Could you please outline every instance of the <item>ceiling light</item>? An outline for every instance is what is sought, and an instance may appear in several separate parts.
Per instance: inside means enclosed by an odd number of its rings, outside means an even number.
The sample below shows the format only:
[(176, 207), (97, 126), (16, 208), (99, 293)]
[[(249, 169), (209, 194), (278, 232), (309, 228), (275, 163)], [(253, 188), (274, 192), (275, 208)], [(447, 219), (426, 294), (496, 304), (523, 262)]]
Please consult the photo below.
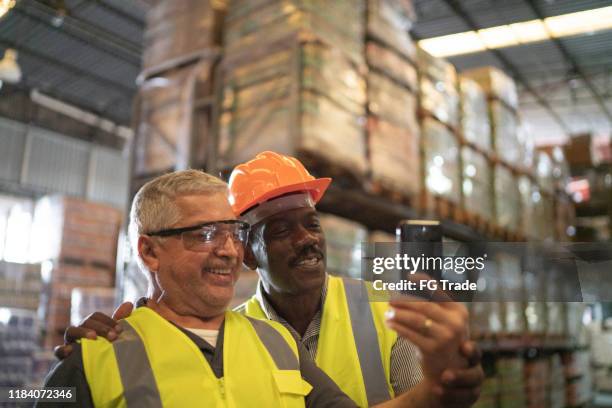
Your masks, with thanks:
[(509, 46), (518, 45), (519, 41), (513, 29), (509, 25), (504, 25), (481, 30), (478, 31), (478, 35), (484, 44), (486, 48), (490, 49), (495, 48), (499, 48)]
[(486, 50), (526, 44), (549, 39), (582, 34), (592, 34), (598, 31), (605, 30), (612, 28), (612, 6), (601, 8), (540, 19), (493, 27), (475, 31), (470, 31), (426, 39), (419, 41), (419, 45), (427, 52), (437, 57), (445, 57), (480, 52)]
[(0, 18), (6, 14), (9, 10), (15, 6), (15, 0), (0, 0)]
[(13, 49), (9, 48), (5, 50), (4, 56), (0, 62), (0, 80), (10, 83), (16, 83), (20, 81), (22, 74), (21, 70), (17, 62), (17, 52)]
[(483, 51), (486, 49), (476, 32), (475, 31), (468, 32), (433, 38), (420, 41), (419, 45), (430, 54), (438, 57), (464, 54)]
[(518, 39), (519, 43), (525, 43), (545, 40), (549, 38), (548, 33), (546, 27), (541, 20), (532, 20), (529, 21), (511, 24), (510, 25)]

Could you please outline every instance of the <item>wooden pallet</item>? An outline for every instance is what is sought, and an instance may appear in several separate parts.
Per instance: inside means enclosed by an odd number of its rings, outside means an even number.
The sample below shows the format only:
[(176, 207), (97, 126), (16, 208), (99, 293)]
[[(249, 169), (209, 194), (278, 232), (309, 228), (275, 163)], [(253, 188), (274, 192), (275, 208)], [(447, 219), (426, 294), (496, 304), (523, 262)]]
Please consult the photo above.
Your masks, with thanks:
[(88, 267), (104, 269), (111, 271), (115, 270), (116, 266), (115, 264), (110, 264), (107, 262), (103, 262), (99, 260), (94, 259), (78, 258), (65, 256), (61, 256), (58, 260), (60, 264), (64, 264), (81, 267)]
[(483, 235), (489, 235), (490, 231), (490, 222), (482, 216), (478, 214), (465, 210), (465, 223), (473, 229), (479, 233)]
[(503, 239), (504, 233), (504, 228), (498, 224), (494, 222), (491, 222), (489, 226), (488, 233), (487, 235), (494, 239)]
[(420, 122), (424, 122), (424, 119), (429, 118), (434, 120), (447, 128), (451, 133), (457, 137), (461, 134), (459, 126), (454, 126), (440, 119), (435, 115), (427, 110), (419, 107), (417, 112), (417, 116)]
[(426, 192), (421, 194), (420, 206), (424, 215), (429, 216), (433, 216), (437, 218), (449, 220), (459, 223), (465, 223), (465, 212), (459, 203), (454, 202), (448, 198), (436, 195)]
[(300, 151), (297, 156), (302, 163), (308, 170), (312, 174), (317, 177), (331, 177), (335, 186), (337, 187), (352, 188), (362, 188), (365, 181), (365, 175), (358, 170), (350, 168), (340, 163), (335, 163), (324, 157), (320, 156), (308, 151)]
[(365, 191), (374, 195), (382, 197), (393, 203), (400, 204), (415, 209), (419, 210), (419, 202), (418, 195), (410, 193), (406, 191), (400, 191), (392, 185), (392, 183), (381, 180), (372, 180), (365, 184)]

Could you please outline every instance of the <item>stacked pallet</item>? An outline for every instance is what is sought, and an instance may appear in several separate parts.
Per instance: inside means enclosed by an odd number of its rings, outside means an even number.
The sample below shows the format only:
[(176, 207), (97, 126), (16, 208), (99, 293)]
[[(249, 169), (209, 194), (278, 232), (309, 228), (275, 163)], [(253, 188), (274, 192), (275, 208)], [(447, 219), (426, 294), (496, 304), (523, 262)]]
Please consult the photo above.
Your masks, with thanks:
[(139, 77), (140, 85), (136, 100), (137, 144), (136, 143), (134, 168), (136, 176), (145, 178), (170, 170), (203, 165), (207, 155), (212, 119), (213, 72), (215, 63), (220, 54), (221, 36), (225, 11), (225, 1), (178, 0), (174, 1), (160, 1), (147, 10), (143, 57), (143, 71)]
[(494, 207), (495, 220), (498, 225), (505, 229), (518, 232), (521, 220), (521, 198), (519, 188), (519, 184), (516, 175), (510, 167), (502, 163), (499, 163), (494, 166), (493, 175)]
[(538, 152), (536, 156), (536, 170), (535, 174), (537, 183), (539, 187), (543, 199), (542, 202), (547, 204), (545, 211), (541, 214), (544, 218), (542, 219), (541, 234), (544, 238), (548, 238), (552, 236), (552, 227), (554, 226), (553, 213), (550, 208), (552, 204), (553, 196), (555, 189), (555, 180), (553, 174), (553, 162), (550, 156), (545, 152)]
[(0, 387), (22, 387), (28, 385), (31, 379), (33, 363), (32, 356), (34, 352), (38, 350), (39, 330), (40, 322), (35, 311), (12, 308), (4, 308), (2, 311), (2, 317), (0, 320)]
[[(372, 256), (376, 257), (395, 257), (399, 250), (396, 236), (392, 234), (378, 230), (368, 232), (368, 244), (367, 249), (361, 251), (361, 256), (364, 258)], [(372, 268), (367, 266), (362, 269), (362, 275), (365, 280), (373, 281), (379, 279), (385, 282), (398, 282), (401, 278), (400, 271), (397, 269), (387, 269), (381, 274), (377, 275), (372, 272)], [(364, 259), (362, 262), (366, 262)]]
[(496, 371), (499, 378), (500, 387), (499, 402), (499, 408), (521, 408), (526, 406), (524, 371), (524, 360), (520, 357), (505, 357), (496, 360)]
[(527, 360), (524, 367), (526, 402), (527, 402), (526, 407), (531, 408), (538, 408), (547, 406), (548, 404), (549, 379), (550, 373), (549, 371), (550, 367), (548, 359), (544, 358), (538, 358), (540, 359)]
[(534, 338), (543, 338), (547, 330), (547, 303), (545, 302), (547, 295), (547, 289), (550, 281), (548, 275), (548, 270), (543, 263), (538, 260), (534, 254), (529, 254), (525, 258), (526, 262), (523, 273), (524, 295), (524, 310), (526, 329), (526, 333)]
[(353, 221), (329, 214), (321, 214), (320, 217), (321, 228), (325, 231), (327, 252), (326, 254), (327, 264), (327, 271), (333, 275), (350, 277), (358, 279), (362, 277), (361, 262), (361, 257), (362, 243), (367, 242), (367, 229), (361, 225)]
[(502, 71), (493, 67), (482, 67), (462, 72), (462, 76), (469, 78), (477, 82), (485, 92), (489, 100), (489, 112), (493, 150), (501, 160), (511, 164), (519, 162), (523, 157), (521, 145), (519, 141), (517, 130), (519, 121), (517, 112), (518, 98), (515, 84), (513, 80), (505, 75)]
[(498, 398), (500, 385), (499, 384), (499, 378), (494, 374), (492, 375), (487, 375), (481, 387), (481, 391), (480, 396), (478, 400), (473, 406), (473, 408), (498, 408)]
[(550, 408), (563, 408), (566, 406), (565, 401), (566, 387), (563, 367), (560, 354), (556, 353), (551, 356), (549, 364), (550, 364), (549, 373), (549, 404)]
[(535, 208), (541, 197), (537, 185), (532, 178), (526, 175), (520, 175), (518, 178), (518, 188), (520, 196), (521, 214), (520, 231), (529, 239), (533, 239), (537, 236), (536, 221), (536, 213)]
[(525, 290), (520, 257), (507, 253), (496, 254), (496, 259), (499, 270), (499, 283), (502, 290), (500, 298), (501, 303), (500, 307), (502, 315), (501, 319), (502, 323), (504, 336), (519, 337), (525, 332), (525, 323), (523, 297)]
[(466, 213), (469, 213), (470, 217), (469, 221), (473, 227), (482, 232), (486, 232), (488, 223), (493, 221), (493, 210), (492, 169), (491, 163), (489, 159), (486, 155), (467, 145), (461, 146), (461, 153), (462, 181), (461, 186), (463, 203)]
[(479, 83), (461, 74), (459, 78), (460, 106), (460, 130), (465, 143), (484, 153), (490, 153), (492, 148), (491, 131), (488, 109), (488, 101), (487, 96)]
[(566, 304), (565, 311), (566, 315), (565, 318), (567, 322), (567, 336), (574, 341), (574, 343), (580, 346), (584, 346), (588, 343), (587, 339), (587, 335), (583, 321), (583, 317), (584, 313), (587, 308), (587, 304), (579, 302), (570, 302)]
[[(261, 151), (270, 150), (298, 157), (314, 171), (319, 164), (329, 164), (328, 175), (337, 170), (361, 179), (366, 172), (364, 122), (366, 95), (362, 47), (364, 21), (356, 16), (363, 11), (363, 4), (345, 1), (335, 2), (333, 7), (327, 7), (321, 2), (271, 1), (258, 8), (252, 2), (236, 1), (229, 4), (225, 35), (226, 50), (222, 67), (223, 83), (223, 98), (218, 145), (219, 167), (227, 168), (250, 159)], [(277, 16), (273, 21), (269, 15)]]
[(37, 201), (33, 224), (33, 231), (45, 231), (35, 235), (41, 238), (36, 244), (38, 256), (45, 260), (45, 270), (43, 274), (45, 284), (42, 294), (41, 306), (44, 312), (45, 346), (53, 346), (61, 342), (64, 331), (70, 322), (72, 289), (83, 287), (92, 287), (111, 288), (114, 284), (118, 236), (122, 220), (121, 212), (113, 207), (69, 197), (57, 196), (48, 196)]
[(40, 301), (40, 294), (42, 287), (41, 268), (41, 264), (23, 264), (4, 262), (0, 262), (0, 307), (34, 310), (38, 308)]
[(555, 240), (563, 242), (571, 240), (575, 234), (575, 207), (565, 188), (570, 180), (570, 171), (568, 163), (562, 148), (558, 146), (553, 146), (549, 154), (552, 160), (552, 165), (554, 212), (554, 234)]
[(71, 307), (70, 324), (77, 325), (87, 316), (95, 312), (100, 312), (111, 316), (114, 309), (116, 296), (114, 287), (93, 287), (79, 287), (72, 290), (71, 295)]
[[(493, 67), (482, 67), (462, 72), (461, 85), (462, 93), (468, 94), (463, 98), (471, 102), (467, 106), (476, 106), (467, 110), (468, 118), (471, 112), (475, 111), (479, 116), (483, 116), (483, 97), (476, 91), (480, 88), (487, 100), (486, 109), (488, 120), (484, 120), (480, 117), (466, 124), (475, 123), (471, 127), (490, 125), (489, 132), (478, 130), (483, 135), (478, 137), (470, 127), (463, 130), (465, 141), (480, 148), (485, 154), (493, 153), (492, 157), (494, 164), (492, 181), (493, 185), (494, 217), (496, 224), (505, 230), (515, 233), (520, 232), (519, 223), (521, 218), (519, 202), (520, 198), (516, 184), (517, 164), (521, 163), (524, 158), (524, 150), (518, 135), (519, 118), (517, 112), (518, 97), (515, 83), (501, 71)], [(469, 95), (473, 99), (466, 99)], [(473, 85), (474, 81), (478, 86)]]
[(468, 224), (484, 234), (490, 232), (489, 223), (493, 222), (493, 214), (492, 169), (490, 157), (491, 149), (491, 133), (489, 121), (487, 99), (486, 95), (478, 83), (461, 75), (459, 79), (460, 109), (459, 119), (460, 123), (460, 133), (462, 145), (461, 150), (461, 161), (462, 171), (461, 194)]
[(414, 65), (416, 48), (410, 37), (406, 33), (406, 28), (411, 26), (414, 16), (411, 1), (385, 0), (370, 0), (367, 4), (367, 41), (366, 45), (368, 112), (368, 122), (367, 131), (369, 168), (374, 188), (376, 193), (396, 192), (413, 200), (409, 204), (415, 204), (421, 188), (419, 142), (419, 131), (416, 112), (417, 73)]
[(225, 21), (224, 38), (225, 55), (234, 55), (252, 52), (253, 48), (268, 49), (272, 47), (274, 43), (281, 42), (292, 36), (307, 37), (317, 36), (324, 39), (335, 49), (357, 62), (363, 62), (364, 12), (364, 2), (344, 0), (331, 3), (319, 0), (313, 1), (292, 0), (288, 1), (248, 0), (230, 0)]
[(562, 359), (564, 367), (566, 384), (566, 405), (572, 407), (577, 407), (589, 403), (593, 397), (593, 381), (591, 371), (590, 353), (587, 351), (573, 351), (562, 354)]
[(423, 50), (419, 48), (417, 62), (419, 77), (419, 114), (421, 126), (422, 173), (424, 180), (424, 199), (422, 204), (427, 213), (432, 213), (442, 218), (451, 218), (457, 221), (463, 221), (459, 210), (461, 203), (461, 183), (460, 148), (458, 132), (458, 123), (459, 96), (456, 85), (457, 81), (455, 68), (447, 61), (433, 57)]
[(143, 41), (143, 69), (151, 70), (174, 60), (183, 60), (194, 57), (208, 49), (218, 46), (221, 40), (223, 17), (226, 1), (222, 0), (203, 1), (199, 0), (174, 0), (172, 1), (161, 1), (149, 8), (146, 17), (146, 26)]
[(503, 290), (501, 283), (501, 276), (502, 272), (496, 259), (487, 259), (485, 262), (485, 267), (478, 277), (479, 288), (485, 290), (480, 290), (474, 294), (474, 297), (469, 304), (470, 320), (470, 333), (473, 338), (479, 340), (490, 340), (501, 334), (503, 330), (503, 309), (500, 300)]
[(416, 55), (416, 45), (407, 33), (410, 29), (416, 20), (416, 16), (412, 0), (367, 0), (367, 39), (375, 43), (382, 44), (400, 55), (405, 56), (414, 62)]

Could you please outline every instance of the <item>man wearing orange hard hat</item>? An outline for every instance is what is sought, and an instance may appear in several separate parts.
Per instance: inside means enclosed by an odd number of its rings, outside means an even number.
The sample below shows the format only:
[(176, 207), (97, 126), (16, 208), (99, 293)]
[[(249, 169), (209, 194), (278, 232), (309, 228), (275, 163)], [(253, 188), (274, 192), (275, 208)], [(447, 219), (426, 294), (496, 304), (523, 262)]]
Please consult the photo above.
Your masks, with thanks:
[[(453, 302), (410, 302), (395, 300), (390, 303), (361, 301), (361, 292), (367, 282), (331, 276), (326, 273), (325, 257), (326, 253), (325, 237), (315, 207), (331, 182), (330, 178), (314, 178), (296, 158), (267, 151), (234, 168), (229, 181), (230, 203), (236, 216), (253, 226), (244, 262), (249, 268), (257, 270), (261, 278), (255, 295), (238, 309), (250, 316), (274, 320), (283, 324), (306, 348), (317, 364), (360, 406), (368, 406), (403, 394), (416, 406), (469, 406), (477, 399), (483, 378), (479, 352), (473, 343), (466, 341), (467, 311), (463, 305)], [(449, 369), (453, 345), (465, 362), (464, 369)]]
[[(484, 376), (480, 363), (480, 353), (473, 343), (466, 341), (467, 311), (463, 305), (453, 302), (408, 302), (394, 299), (390, 302), (370, 302), (360, 296), (368, 282), (331, 276), (326, 273), (326, 252), (325, 237), (315, 207), (331, 182), (330, 178), (314, 178), (297, 159), (268, 151), (233, 169), (229, 182), (229, 199), (234, 215), (252, 226), (243, 261), (250, 269), (257, 269), (260, 279), (256, 294), (236, 310), (252, 317), (274, 320), (284, 325), (305, 348), (316, 363), (358, 406), (371, 406), (393, 398), (403, 406), (435, 408), (446, 406), (460, 407), (472, 405), (477, 399)], [(115, 320), (98, 313), (93, 315), (79, 327), (68, 328), (66, 338), (84, 337), (90, 329), (105, 337), (112, 331)], [(115, 314), (114, 318), (125, 318), (132, 306), (123, 304)], [(70, 353), (70, 345), (60, 347), (59, 357)], [(457, 368), (456, 359), (465, 360), (464, 368)]]

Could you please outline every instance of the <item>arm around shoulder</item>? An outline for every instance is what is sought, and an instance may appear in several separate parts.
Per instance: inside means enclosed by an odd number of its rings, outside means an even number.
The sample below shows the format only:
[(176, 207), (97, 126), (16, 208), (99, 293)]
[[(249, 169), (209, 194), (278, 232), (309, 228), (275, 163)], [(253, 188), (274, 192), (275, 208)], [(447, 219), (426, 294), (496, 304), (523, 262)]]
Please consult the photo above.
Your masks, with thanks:
[[(94, 407), (84, 370), (80, 344), (74, 343), (72, 353), (65, 359), (55, 365), (46, 378), (44, 387), (75, 387), (75, 403), (68, 403), (71, 407), (80, 408), (92, 408)], [(67, 402), (37, 402), (35, 407), (53, 408), (66, 406)]]

